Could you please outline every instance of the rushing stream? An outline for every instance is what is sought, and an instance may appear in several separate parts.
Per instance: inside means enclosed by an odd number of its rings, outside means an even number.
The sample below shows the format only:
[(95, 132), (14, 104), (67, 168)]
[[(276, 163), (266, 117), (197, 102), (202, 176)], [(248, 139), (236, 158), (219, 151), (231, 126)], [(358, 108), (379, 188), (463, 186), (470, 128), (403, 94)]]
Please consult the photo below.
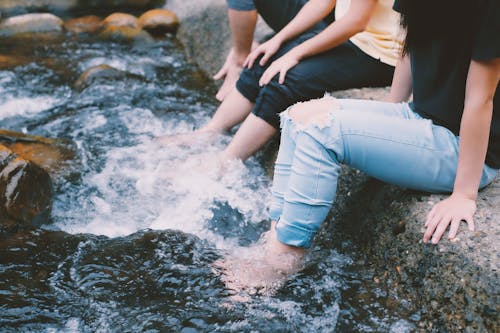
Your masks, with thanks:
[[(233, 163), (222, 175), (217, 172), (215, 154), (229, 139), (223, 136), (216, 144), (160, 148), (150, 140), (157, 136), (189, 131), (208, 120), (216, 106), (214, 84), (185, 60), (183, 51), (173, 37), (144, 44), (120, 44), (85, 36), (65, 36), (54, 38), (3, 39), (0, 43), (0, 54), (15, 56), (19, 64), (0, 70), (0, 128), (56, 138), (66, 138), (75, 144), (76, 156), (69, 170), (55, 181), (55, 193), (51, 224), (33, 232), (0, 235), (0, 332), (271, 332), (411, 332), (419, 316), (406, 309), (404, 300), (396, 304), (387, 301), (390, 292), (373, 281), (373, 274), (355, 259), (355, 254), (321, 240), (312, 250), (304, 270), (292, 277), (273, 295), (251, 295), (243, 302), (235, 301), (211, 265), (228, 251), (238, 253), (241, 247), (254, 243), (268, 226), (266, 214), (270, 182), (264, 167), (262, 154), (244, 163)], [(122, 74), (90, 82), (77, 90), (75, 83), (85, 69), (102, 64), (113, 66)]]

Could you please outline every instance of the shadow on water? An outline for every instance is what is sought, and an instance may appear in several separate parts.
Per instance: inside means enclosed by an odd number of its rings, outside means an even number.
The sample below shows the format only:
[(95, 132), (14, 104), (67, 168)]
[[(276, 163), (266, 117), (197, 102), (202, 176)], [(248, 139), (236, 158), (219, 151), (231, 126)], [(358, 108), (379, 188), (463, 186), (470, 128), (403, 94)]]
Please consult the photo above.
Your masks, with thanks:
[[(52, 223), (42, 230), (0, 236), (0, 331), (89, 332), (251, 332), (329, 332), (333, 331), (410, 332), (413, 326), (406, 310), (387, 305), (387, 293), (373, 282), (373, 275), (364, 264), (352, 260), (357, 255), (326, 241), (312, 249), (305, 269), (293, 277), (273, 296), (253, 295), (244, 302), (235, 302), (230, 291), (226, 290), (212, 264), (225, 253), (253, 243), (268, 226), (266, 213), (270, 183), (261, 158), (250, 159), (246, 164), (234, 163), (222, 175), (212, 171), (215, 155), (229, 140), (223, 136), (215, 144), (185, 148), (160, 148), (150, 141), (156, 136), (190, 131), (208, 120), (216, 106), (214, 85), (195, 67), (187, 62), (177, 41), (171, 37), (148, 44), (123, 44), (100, 40), (90, 36), (67, 36), (47, 38), (5, 39), (0, 43), (0, 54), (17, 60), (1, 66), (0, 73), (0, 122), (2, 128), (50, 137), (65, 138), (75, 143), (77, 157), (70, 177), (56, 178)], [(87, 69), (104, 64), (116, 69), (115, 74), (91, 81), (79, 90), (73, 85)]]

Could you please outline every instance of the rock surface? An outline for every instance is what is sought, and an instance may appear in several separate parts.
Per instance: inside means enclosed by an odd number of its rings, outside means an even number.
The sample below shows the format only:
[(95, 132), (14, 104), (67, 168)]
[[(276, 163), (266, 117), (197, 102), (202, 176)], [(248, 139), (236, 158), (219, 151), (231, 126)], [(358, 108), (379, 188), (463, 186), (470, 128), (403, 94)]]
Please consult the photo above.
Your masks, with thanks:
[[(220, 68), (223, 64), (231, 46), (230, 33), (227, 16), (227, 5), (225, 0), (169, 0), (165, 7), (177, 14), (182, 24), (180, 25), (176, 36), (181, 41), (185, 48), (186, 53), (189, 59), (200, 66), (203, 71), (210, 77), (214, 75)], [(255, 35), (257, 40), (261, 40), (272, 31), (266, 26), (262, 20), (259, 20)]]
[(139, 28), (134, 28), (127, 26), (107, 26), (104, 30), (100, 32), (99, 37), (103, 39), (119, 42), (139, 42), (147, 43), (153, 41), (153, 40), (149, 33)]
[(124, 13), (113, 13), (105, 18), (103, 21), (104, 26), (107, 27), (123, 27), (138, 28), (137, 19), (136, 17), (130, 14)]
[(138, 22), (139, 27), (149, 32), (154, 35), (159, 35), (164, 34), (170, 32), (175, 32), (179, 25), (179, 20), (176, 14), (168, 10), (162, 9), (154, 9), (144, 13), (139, 17)]
[(0, 130), (0, 145), (13, 153), (20, 158), (35, 163), (41, 167), (52, 176), (56, 176), (75, 159), (75, 153), (70, 144), (58, 139), (52, 139), (5, 130)]
[(38, 13), (36, 14), (28, 14), (11, 17), (6, 19), (0, 23), (0, 36), (9, 36), (27, 33), (35, 33), (58, 32), (62, 32), (64, 23), (61, 19), (54, 15), (46, 13)]
[(15, 229), (21, 226), (27, 227), (38, 226), (43, 223), (46, 223), (50, 215), (52, 199), (52, 182), (47, 172), (34, 163), (21, 158), (6, 147), (0, 144), (0, 229), (3, 230)]
[(91, 13), (97, 11), (107, 11), (119, 9), (148, 9), (161, 6), (165, 3), (165, 0), (0, 0), (0, 13), (3, 17), (27, 13), (46, 11), (61, 13), (68, 12), (82, 12)]
[(74, 84), (75, 89), (80, 91), (91, 85), (95, 83), (104, 82), (108, 82), (114, 80), (136, 79), (140, 80), (145, 79), (138, 75), (119, 70), (103, 63), (102, 65), (93, 66), (85, 71)]
[(102, 28), (102, 20), (98, 16), (92, 15), (88, 15), (90, 16), (86, 16), (67, 20), (64, 24), (65, 30), (75, 33), (95, 33)]

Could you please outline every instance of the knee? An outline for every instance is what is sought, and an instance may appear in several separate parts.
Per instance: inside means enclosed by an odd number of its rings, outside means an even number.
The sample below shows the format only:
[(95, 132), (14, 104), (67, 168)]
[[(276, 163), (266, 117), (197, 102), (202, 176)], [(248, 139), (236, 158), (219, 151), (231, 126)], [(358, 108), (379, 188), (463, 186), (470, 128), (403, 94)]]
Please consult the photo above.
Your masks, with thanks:
[(325, 98), (316, 99), (305, 102), (294, 104), (289, 110), (289, 117), (296, 123), (305, 126), (311, 124), (315, 124), (321, 127), (325, 126), (328, 120), (329, 114), (334, 111), (338, 109), (337, 102), (336, 98), (330, 97), (323, 97)]

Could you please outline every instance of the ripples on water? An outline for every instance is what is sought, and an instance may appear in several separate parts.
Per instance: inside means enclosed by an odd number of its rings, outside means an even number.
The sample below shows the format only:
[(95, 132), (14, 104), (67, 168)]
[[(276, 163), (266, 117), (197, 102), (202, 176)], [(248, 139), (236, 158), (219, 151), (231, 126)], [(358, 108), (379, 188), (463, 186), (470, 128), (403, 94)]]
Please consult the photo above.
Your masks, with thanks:
[[(51, 137), (67, 138), (75, 143), (78, 157), (74, 162), (73, 173), (57, 181), (51, 225), (34, 232), (0, 237), (0, 331), (87, 332), (190, 332), (233, 331), (285, 332), (378, 331), (409, 332), (414, 326), (380, 303), (388, 296), (370, 284), (370, 275), (352, 263), (350, 258), (323, 244), (313, 250), (306, 268), (291, 279), (273, 297), (254, 295), (246, 302), (234, 302), (210, 265), (225, 251), (234, 251), (255, 241), (268, 226), (266, 222), (269, 182), (258, 156), (244, 164), (234, 162), (221, 177), (213, 168), (215, 153), (229, 141), (225, 136), (214, 145), (188, 148), (159, 148), (150, 142), (155, 136), (189, 131), (208, 120), (216, 107), (213, 84), (185, 60), (175, 40), (168, 39), (140, 47), (96, 41), (86, 37), (68, 38), (51, 42), (4, 40), (0, 52), (29, 58), (23, 65), (0, 71), (0, 120), (2, 128)], [(133, 75), (92, 84), (79, 93), (72, 85), (88, 67), (106, 64)]]

